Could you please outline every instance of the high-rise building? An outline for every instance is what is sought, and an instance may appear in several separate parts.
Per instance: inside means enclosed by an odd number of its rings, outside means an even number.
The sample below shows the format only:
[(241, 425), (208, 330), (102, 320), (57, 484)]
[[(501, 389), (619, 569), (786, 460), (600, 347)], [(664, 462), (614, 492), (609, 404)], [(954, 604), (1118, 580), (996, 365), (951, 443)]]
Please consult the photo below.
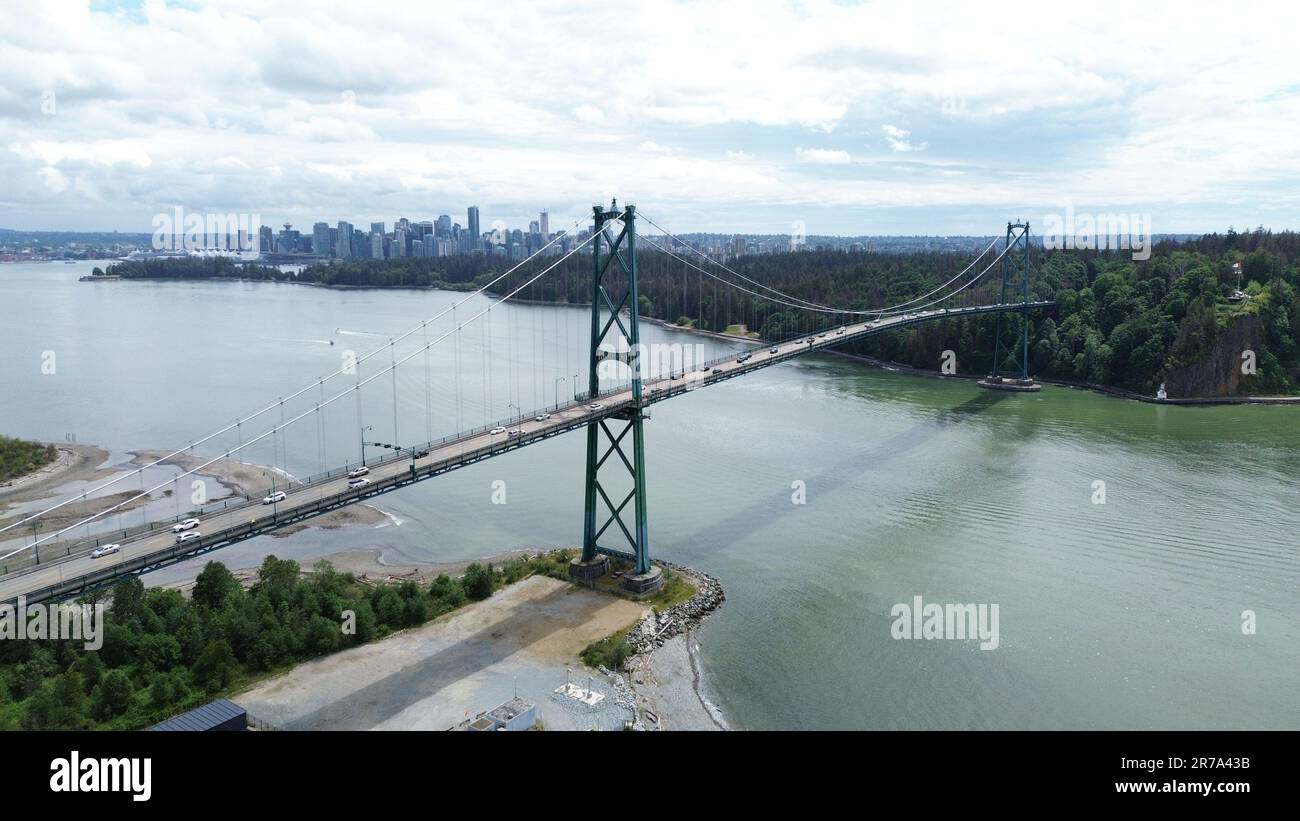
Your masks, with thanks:
[(349, 258), (353, 257), (352, 248), (353, 225), (349, 222), (339, 220), (337, 228), (336, 251), (335, 255), (339, 258)]
[(370, 235), (370, 258), (375, 259), (383, 259), (384, 255), (384, 236), (382, 232), (377, 232), (373, 231)]
[(372, 222), (370, 225), (370, 230), (372, 234), (377, 233), (381, 235), (385, 233), (385, 223), (381, 221), (379, 222)]
[(317, 222), (313, 225), (312, 244), (312, 249), (314, 254), (321, 255), (328, 255), (330, 252), (329, 225), (323, 222)]
[(273, 230), (271, 226), (267, 225), (263, 225), (259, 227), (259, 251), (262, 253), (271, 253), (274, 249)]
[(286, 222), (278, 236), (275, 247), (277, 252), (283, 254), (290, 254), (295, 253), (299, 250), (298, 246), (299, 232), (292, 229), (292, 225)]
[(450, 216), (444, 214), (437, 217), (436, 230), (438, 236), (446, 236), (450, 234), (452, 225)]
[(549, 240), (550, 236), (549, 229), (549, 216), (546, 210), (541, 211), (539, 216), (540, 230), (544, 241)]
[(479, 211), (478, 206), (470, 206), (468, 209), (468, 228), (470, 235), (471, 250), (477, 250), (480, 245), (481, 237)]

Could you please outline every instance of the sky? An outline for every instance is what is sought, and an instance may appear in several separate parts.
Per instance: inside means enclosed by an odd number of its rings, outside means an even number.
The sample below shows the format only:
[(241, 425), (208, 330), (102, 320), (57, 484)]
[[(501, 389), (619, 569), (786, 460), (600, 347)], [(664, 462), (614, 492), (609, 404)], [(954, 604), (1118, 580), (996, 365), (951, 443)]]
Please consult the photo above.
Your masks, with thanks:
[(1155, 233), (1300, 227), (1300, 4), (1096, 3), (1060, 4), (781, 2), (426, 2), (380, 5), (233, 0), (202, 3), (5, 1), (0, 36), (0, 228), (151, 232), (155, 215), (174, 211), (258, 214), (263, 224), (386, 221), (450, 215), (464, 226), (466, 206), (479, 205), (485, 230), (498, 220), (520, 228), (546, 208), (554, 231), (589, 214), (593, 202), (632, 202), (668, 230), (785, 234), (993, 234), (1009, 220), (1075, 213), (1147, 215)]

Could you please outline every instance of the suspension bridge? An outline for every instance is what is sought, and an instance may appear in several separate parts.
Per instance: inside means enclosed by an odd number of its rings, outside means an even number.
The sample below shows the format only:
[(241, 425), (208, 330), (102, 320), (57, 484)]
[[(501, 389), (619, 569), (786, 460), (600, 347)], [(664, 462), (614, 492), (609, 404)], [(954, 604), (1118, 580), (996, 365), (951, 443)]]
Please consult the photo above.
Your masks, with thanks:
[[(216, 550), (572, 431), (586, 430), (582, 551), (569, 567), (573, 577), (590, 580), (609, 572), (610, 557), (630, 563), (622, 585), (633, 593), (647, 593), (662, 583), (659, 569), (650, 560), (644, 429), (651, 405), (805, 355), (915, 324), (982, 314), (997, 315), (993, 359), (983, 387), (1034, 391), (1028, 360), (1030, 312), (1055, 304), (1033, 293), (1030, 274), (1030, 231), (1028, 223), (1013, 222), (964, 268), (932, 290), (895, 304), (864, 309), (829, 306), (785, 293), (747, 276), (680, 239), (632, 206), (594, 206), (590, 223), (576, 222), (533, 254), (432, 317), (334, 371), (166, 455), (36, 511), (16, 515), (0, 529), (0, 601), (60, 599)], [(455, 432), (434, 439), (431, 420), (423, 442), (398, 447), (398, 373), (424, 368), (425, 410), (429, 411), (435, 390), (464, 401), (459, 345), (467, 330), (484, 325), (501, 305), (536, 293), (575, 253), (591, 256), (589, 330), (584, 340), (586, 390), (576, 390), (582, 371), (572, 374), (573, 399), (559, 400), (558, 387), (571, 370), (566, 356), (553, 404), (524, 411), (518, 385), (507, 386), (509, 414), (496, 417), (491, 378), (481, 379), (483, 425), (465, 429), (463, 408), (457, 407)], [(806, 319), (804, 327), (779, 339), (747, 340), (752, 348), (704, 362), (682, 357), (652, 362), (642, 342), (638, 273), (638, 241), (713, 284)], [(266, 498), (226, 498), (180, 510), (179, 482), (195, 475), (210, 475), (260, 445), (285, 454), (289, 435), (307, 436), (314, 420), (321, 472), (268, 489)], [(363, 391), (382, 392), (386, 376), (392, 387), (392, 442), (368, 442)], [(434, 383), (429, 364), (431, 352), (454, 346), (455, 384)], [(190, 457), (182, 473), (146, 488), (146, 473), (179, 457)], [(359, 446), (356, 461), (325, 462), (341, 437)], [(177, 498), (175, 516), (161, 517), (148, 504), (164, 495)], [(364, 378), (362, 365), (386, 353), (389, 361)], [(341, 414), (360, 440), (334, 435)], [(539, 340), (511, 339), (507, 358), (517, 358), (517, 346), (539, 344)], [(385, 447), (387, 455), (377, 460), (366, 458), (366, 447)], [(642, 219), (661, 233), (637, 235)], [(81, 515), (97, 499), (113, 502)], [(561, 253), (561, 238), (580, 239)]]

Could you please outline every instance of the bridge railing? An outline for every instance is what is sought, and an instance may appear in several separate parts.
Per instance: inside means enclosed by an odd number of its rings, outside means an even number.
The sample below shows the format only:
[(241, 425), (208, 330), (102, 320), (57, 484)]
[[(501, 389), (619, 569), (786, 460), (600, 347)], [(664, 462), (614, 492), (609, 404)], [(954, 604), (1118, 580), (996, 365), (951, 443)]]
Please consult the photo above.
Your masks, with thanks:
[[(299, 479), (295, 478), (280, 486), (273, 485), (249, 496), (231, 495), (164, 518), (155, 519), (132, 526), (105, 530), (73, 540), (59, 540), (40, 544), (39, 548), (12, 557), (0, 566), (0, 575), (28, 571), (89, 552), (102, 545), (121, 542), (169, 530), (176, 523), (189, 518), (201, 518), (228, 511), (260, 507), (261, 499), (273, 492), (290, 488), (311, 488), (340, 478), (363, 465), (359, 460)], [(386, 465), (410, 459), (412, 453), (438, 448), (462, 439), (472, 438), (499, 426), (511, 426), (523, 423), (542, 413), (553, 413), (588, 401), (588, 391), (575, 394), (574, 399), (527, 411), (464, 431), (402, 448), (397, 452), (365, 460), (364, 465), (370, 467)], [(22, 543), (14, 539), (11, 544), (16, 547)], [(212, 478), (220, 478), (217, 470)]]
[[(41, 545), (39, 558), (32, 552), (13, 557), (0, 567), (0, 575), (26, 572), (84, 554), (103, 544), (124, 541), (170, 529), (173, 524), (186, 518), (200, 518), (228, 511), (260, 507), (263, 494), (253, 494), (249, 497), (230, 496), (167, 518), (149, 521), (132, 527), (108, 530), (74, 541), (58, 541)], [(498, 426), (511, 426), (523, 423), (542, 413), (553, 413), (579, 405), (592, 399), (588, 391), (574, 394), (574, 400), (556, 403), (422, 443), (364, 462), (368, 466), (382, 466), (409, 459), (413, 453), (435, 449), (480, 435)], [(991, 305), (982, 307), (927, 311), (923, 314), (898, 316), (876, 330), (922, 322), (949, 315), (970, 314), (1002, 309), (1007, 306)], [(336, 480), (363, 464), (349, 462), (342, 466), (289, 482), (291, 487), (309, 488)], [(809, 349), (817, 350), (844, 342), (833, 330), (825, 329), (799, 338), (815, 340)], [(647, 398), (655, 402), (698, 387), (697, 382), (659, 388)], [(733, 350), (699, 365), (673, 372), (681, 376), (692, 371), (710, 371), (718, 365), (734, 358), (737, 352)], [(802, 354), (803, 349), (768, 360), (756, 362), (754, 367)], [(598, 399), (628, 390), (625, 384), (596, 395)], [(737, 343), (751, 342), (760, 348), (772, 343), (738, 339)], [(495, 443), (483, 449), (488, 453), (499, 449)], [(264, 489), (267, 493), (284, 488), (274, 486)], [(855, 338), (863, 333), (857, 330), (847, 338)], [(612, 407), (618, 408), (628, 403), (620, 403)]]

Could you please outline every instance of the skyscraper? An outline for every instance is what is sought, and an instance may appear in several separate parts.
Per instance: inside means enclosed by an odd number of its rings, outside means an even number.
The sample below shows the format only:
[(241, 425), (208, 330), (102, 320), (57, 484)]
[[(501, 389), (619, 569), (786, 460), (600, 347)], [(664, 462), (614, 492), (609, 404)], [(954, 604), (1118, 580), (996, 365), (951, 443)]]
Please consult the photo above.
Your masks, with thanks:
[(381, 235), (385, 233), (385, 222), (372, 222), (370, 225), (371, 234), (377, 233)]
[(445, 214), (438, 216), (436, 224), (436, 229), (438, 236), (445, 236), (450, 235), (452, 225), (450, 216)]
[(470, 235), (471, 249), (477, 251), (481, 238), (479, 211), (478, 206), (470, 206), (468, 209), (468, 227)]
[(313, 254), (329, 256), (331, 249), (330, 236), (330, 232), (328, 224), (323, 222), (316, 222), (313, 226), (313, 249)]
[(352, 251), (352, 244), (353, 228), (351, 222), (339, 221), (337, 228), (336, 251), (335, 256), (342, 258), (349, 258), (353, 256)]
[(547, 210), (540, 211), (540, 230), (543, 240), (546, 241), (550, 239), (549, 224), (549, 216)]

